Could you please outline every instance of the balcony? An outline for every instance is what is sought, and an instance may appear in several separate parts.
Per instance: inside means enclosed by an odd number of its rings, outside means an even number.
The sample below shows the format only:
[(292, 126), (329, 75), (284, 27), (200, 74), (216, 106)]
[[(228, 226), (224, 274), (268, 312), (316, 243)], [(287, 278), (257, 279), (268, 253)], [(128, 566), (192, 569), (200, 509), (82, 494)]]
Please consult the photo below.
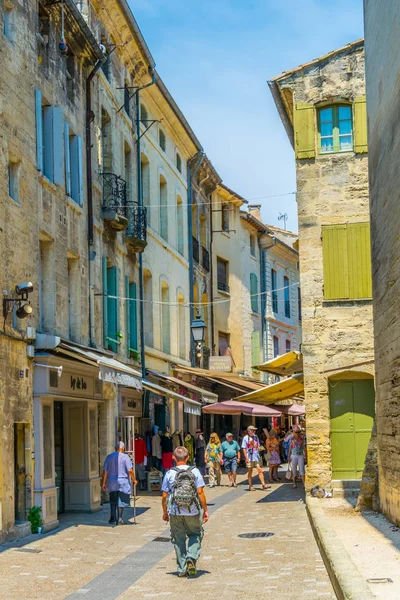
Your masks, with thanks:
[(194, 237), (192, 238), (193, 242), (193, 258), (198, 264), (199, 262), (199, 244), (198, 240)]
[(103, 198), (102, 211), (103, 219), (108, 222), (115, 229), (119, 231), (125, 230), (128, 226), (127, 209), (127, 203), (126, 184), (125, 180), (113, 173), (102, 173), (103, 181)]
[(207, 249), (203, 247), (201, 248), (202, 252), (202, 263), (201, 263), (204, 269), (208, 272), (210, 271), (210, 266), (209, 253)]
[(230, 290), (229, 285), (224, 282), (220, 281), (218, 281), (217, 284), (218, 291), (220, 291), (224, 292), (228, 294), (230, 293)]
[(143, 251), (147, 244), (147, 211), (146, 207), (143, 207), (136, 204), (128, 205), (127, 210), (128, 223), (125, 240), (134, 252), (143, 252)]

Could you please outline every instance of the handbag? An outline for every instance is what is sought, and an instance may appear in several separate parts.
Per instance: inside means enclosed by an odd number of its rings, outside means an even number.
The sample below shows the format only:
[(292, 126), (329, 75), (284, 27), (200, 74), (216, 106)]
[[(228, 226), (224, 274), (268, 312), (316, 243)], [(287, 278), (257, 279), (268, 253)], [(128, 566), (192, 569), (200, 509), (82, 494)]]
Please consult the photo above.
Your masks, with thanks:
[(292, 474), (290, 464), (288, 463), (287, 471), (286, 472), (285, 477), (287, 480), (291, 480), (292, 478)]

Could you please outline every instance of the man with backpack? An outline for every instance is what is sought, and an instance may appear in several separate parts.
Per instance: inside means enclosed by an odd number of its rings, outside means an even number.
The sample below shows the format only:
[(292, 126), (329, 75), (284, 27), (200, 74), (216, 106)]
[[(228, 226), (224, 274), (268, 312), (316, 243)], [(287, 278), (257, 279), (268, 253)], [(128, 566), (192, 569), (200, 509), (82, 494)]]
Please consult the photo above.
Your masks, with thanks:
[(177, 465), (165, 473), (162, 488), (162, 498), (163, 520), (170, 523), (171, 538), (176, 554), (179, 577), (194, 577), (197, 573), (197, 561), (200, 555), (202, 538), (204, 534), (202, 524), (207, 522), (209, 517), (204, 489), (204, 481), (198, 469), (187, 465), (189, 454), (187, 448), (178, 445), (173, 454), (173, 459)]

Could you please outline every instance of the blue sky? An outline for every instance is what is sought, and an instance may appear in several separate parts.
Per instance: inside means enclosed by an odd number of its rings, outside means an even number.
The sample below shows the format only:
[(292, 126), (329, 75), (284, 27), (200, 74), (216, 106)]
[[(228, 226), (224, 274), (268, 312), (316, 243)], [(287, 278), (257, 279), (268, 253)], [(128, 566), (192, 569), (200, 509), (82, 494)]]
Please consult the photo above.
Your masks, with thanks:
[(157, 69), (171, 93), (188, 120), (225, 184), (253, 203), (261, 203), (263, 221), (276, 225), (283, 225), (277, 220), (280, 212), (288, 213), (288, 229), (297, 230), (296, 196), (292, 195), (252, 200), (255, 198), (290, 193), (296, 190), (293, 152), (280, 120), (267, 85), (268, 79), (363, 36), (362, 0), (203, 0), (128, 0), (157, 65)]

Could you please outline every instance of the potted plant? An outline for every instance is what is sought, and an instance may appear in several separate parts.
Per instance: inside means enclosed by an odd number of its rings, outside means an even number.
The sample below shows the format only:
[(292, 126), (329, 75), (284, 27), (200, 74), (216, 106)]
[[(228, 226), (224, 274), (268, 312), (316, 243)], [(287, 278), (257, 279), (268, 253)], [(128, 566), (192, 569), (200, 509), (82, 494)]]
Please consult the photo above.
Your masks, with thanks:
[(28, 514), (28, 521), (30, 521), (31, 525), (31, 532), (34, 534), (39, 532), (39, 527), (41, 531), (41, 529), (43, 521), (41, 516), (42, 508), (38, 506), (32, 506), (29, 511)]

